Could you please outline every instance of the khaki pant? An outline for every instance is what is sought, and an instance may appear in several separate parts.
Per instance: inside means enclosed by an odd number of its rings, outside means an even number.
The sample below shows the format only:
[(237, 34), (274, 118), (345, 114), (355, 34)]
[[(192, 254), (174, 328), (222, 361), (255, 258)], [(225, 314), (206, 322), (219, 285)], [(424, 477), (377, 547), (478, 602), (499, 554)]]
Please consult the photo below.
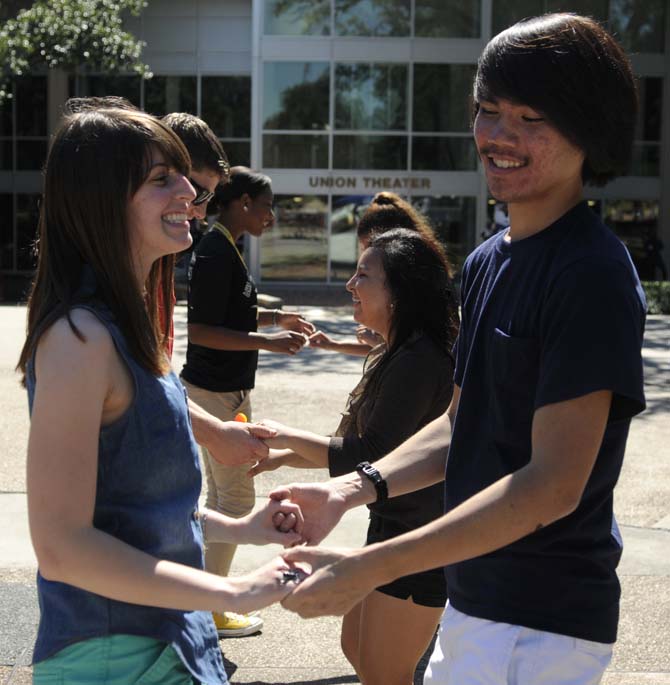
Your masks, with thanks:
[[(254, 479), (247, 475), (250, 465), (228, 466), (221, 464), (210, 455), (207, 449), (200, 446), (207, 484), (206, 507), (234, 518), (239, 518), (251, 512), (255, 503)], [(191, 399), (209, 413), (224, 421), (232, 421), (238, 412), (243, 412), (251, 420), (250, 390), (245, 390), (217, 393), (194, 386), (181, 379)], [(205, 564), (208, 571), (224, 576), (228, 575), (236, 547), (233, 543), (211, 543), (206, 546), (205, 557)]]

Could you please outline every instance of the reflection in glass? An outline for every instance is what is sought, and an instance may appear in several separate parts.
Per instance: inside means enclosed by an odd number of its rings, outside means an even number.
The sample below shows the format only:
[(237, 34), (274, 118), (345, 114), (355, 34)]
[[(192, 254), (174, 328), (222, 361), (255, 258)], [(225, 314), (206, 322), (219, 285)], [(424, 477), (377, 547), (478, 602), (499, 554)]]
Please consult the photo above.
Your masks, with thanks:
[(407, 87), (408, 73), (406, 65), (377, 64), (337, 64), (335, 71), (335, 129), (371, 130), (403, 130), (407, 128)]
[(335, 135), (333, 147), (333, 168), (339, 169), (407, 170), (407, 136), (401, 136)]
[(16, 216), (17, 244), (17, 268), (20, 270), (32, 270), (36, 267), (37, 261), (35, 251), (35, 241), (37, 236), (37, 232), (39, 209), (39, 200), (40, 196), (36, 194), (17, 194), (16, 199), (17, 212)]
[(330, 0), (265, 0), (264, 7), (264, 31), (266, 35), (330, 35)]
[(655, 200), (608, 200), (604, 202), (603, 220), (613, 230), (626, 246), (630, 253), (641, 280), (656, 280), (667, 277), (667, 269), (662, 260), (658, 235), (659, 202)]
[(2, 193), (0, 196), (0, 269), (13, 269), (14, 236), (13, 233), (13, 216), (12, 193)]
[(16, 136), (47, 136), (47, 80), (45, 76), (26, 76), (16, 79), (15, 85), (16, 103)]
[(648, 143), (636, 142), (633, 146), (633, 154), (631, 168), (628, 175), (641, 176), (660, 176), (660, 161), (661, 147), (659, 143)]
[(195, 76), (155, 76), (145, 82), (145, 110), (156, 116), (162, 116), (174, 112), (185, 112), (197, 115), (197, 81)]
[(476, 69), (476, 65), (434, 64), (415, 64), (413, 89), (414, 93), (413, 116), (413, 127), (415, 131), (438, 132), (464, 132), (470, 130), (470, 108), (472, 88)]
[(335, 26), (336, 34), (342, 36), (408, 36), (410, 32), (410, 0), (335, 0)]
[(357, 225), (360, 218), (367, 208), (372, 200), (373, 195), (351, 195), (343, 196), (333, 195), (332, 200), (332, 212), (330, 222), (330, 280), (346, 282), (355, 271), (358, 257)]
[(412, 198), (413, 205), (428, 218), (437, 236), (445, 246), (448, 258), (453, 267), (456, 274), (460, 273), (465, 258), (474, 246), (471, 242), (471, 238), (474, 234), (476, 207), (476, 198), (472, 197), (450, 196), (425, 196)]
[(275, 208), (276, 220), (273, 228), (261, 236), (261, 281), (325, 281), (327, 276), (327, 252), (328, 248), (326, 224), (328, 209), (327, 196), (313, 195), (295, 196), (275, 195)]
[(474, 171), (477, 167), (477, 155), (474, 140), (470, 137), (413, 136), (412, 141), (412, 166), (413, 170), (432, 171)]
[(0, 140), (0, 170), (12, 170), (13, 160), (13, 153), (12, 144), (11, 140)]
[(480, 0), (415, 0), (415, 33), (416, 37), (463, 38), (475, 38), (480, 36)]
[(272, 168), (328, 168), (328, 138), (324, 135), (308, 135), (264, 134), (263, 139), (263, 167)]
[(329, 104), (330, 68), (328, 63), (320, 62), (275, 62), (265, 64), (264, 77), (263, 120), (265, 129), (310, 130), (327, 128), (329, 120)]
[(221, 141), (231, 166), (250, 166), (250, 161), (251, 157), (250, 152), (250, 142), (244, 141), (229, 141), (223, 140)]
[[(529, 17), (541, 15), (545, 13), (566, 11), (592, 17), (603, 22), (608, 20), (608, 0), (515, 0), (511, 2), (507, 0), (492, 0), (492, 29), (494, 35), (520, 20)], [(628, 5), (631, 0), (622, 0)]]
[(251, 80), (249, 76), (219, 76), (215, 77), (202, 77), (201, 86), (201, 116), (218, 136), (231, 138), (238, 137), (242, 138), (250, 136), (251, 106)]
[(125, 98), (135, 106), (140, 107), (141, 78), (137, 76), (113, 75), (80, 75), (70, 79), (70, 92), (71, 96), (83, 97), (88, 96), (102, 97), (107, 96), (117, 96)]
[(13, 136), (12, 123), (12, 100), (4, 100), (0, 105), (0, 136)]
[(656, 77), (645, 77), (638, 79), (638, 88), (640, 108), (636, 127), (635, 140), (654, 141), (661, 141), (663, 85), (663, 79)]
[(19, 139), (16, 144), (16, 170), (38, 170), (42, 169), (46, 160), (47, 152), (47, 140), (23, 140)]
[(610, 8), (611, 16), (611, 28), (619, 38), (626, 49), (633, 52), (654, 52), (659, 53), (665, 50), (664, 39), (666, 16), (668, 9), (667, 0), (642, 0), (635, 2), (631, 0), (611, 0)]

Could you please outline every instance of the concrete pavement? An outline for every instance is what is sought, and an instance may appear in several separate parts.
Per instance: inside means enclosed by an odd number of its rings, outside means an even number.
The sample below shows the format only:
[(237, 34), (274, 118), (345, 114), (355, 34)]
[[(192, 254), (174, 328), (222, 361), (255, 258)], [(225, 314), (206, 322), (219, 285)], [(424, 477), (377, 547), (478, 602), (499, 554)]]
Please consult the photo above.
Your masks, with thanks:
[[(626, 547), (620, 569), (623, 593), (620, 633), (613, 660), (604, 680), (605, 685), (670, 685), (670, 317), (649, 317), (644, 351), (648, 410), (633, 422), (625, 464), (615, 498), (615, 507)], [(24, 307), (0, 307), (0, 547), (0, 685), (30, 683), (29, 659), (38, 615), (34, 590), (35, 559), (29, 541), (25, 495), (25, 451), (28, 429), (25, 392), (20, 388), (13, 370), (24, 337), (25, 311)], [(232, 682), (250, 685), (311, 684), (332, 685), (359, 682), (339, 650), (339, 619), (327, 618), (305, 622), (276, 606), (264, 610), (265, 628), (258, 636), (221, 642)], [(254, 418), (266, 417), (326, 434), (335, 428), (348, 393), (360, 375), (363, 360), (307, 348), (294, 358), (261, 354), (257, 386), (253, 396)], [(366, 524), (366, 510), (351, 511), (326, 542), (331, 545), (352, 546), (362, 543)], [(306, 308), (306, 315), (331, 333), (346, 335), (352, 330), (348, 308)], [(259, 499), (276, 485), (294, 480), (324, 479), (323, 471), (286, 470), (260, 475), (256, 486)], [(276, 547), (240, 547), (232, 572), (241, 573), (256, 566), (276, 553)], [(186, 345), (184, 307), (178, 307), (174, 366), (179, 370)]]

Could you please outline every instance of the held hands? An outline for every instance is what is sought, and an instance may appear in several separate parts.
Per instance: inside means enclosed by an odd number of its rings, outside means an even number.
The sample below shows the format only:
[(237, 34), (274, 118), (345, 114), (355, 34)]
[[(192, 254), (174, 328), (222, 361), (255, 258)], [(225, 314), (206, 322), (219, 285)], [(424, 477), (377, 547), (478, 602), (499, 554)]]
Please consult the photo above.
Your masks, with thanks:
[(282, 332), (266, 334), (263, 335), (265, 343), (263, 349), (276, 353), (292, 355), (296, 354), (307, 343), (307, 337), (305, 334), (291, 330), (282, 331)]
[(309, 338), (309, 342), (310, 346), (328, 350), (332, 350), (336, 348), (337, 344), (332, 338), (322, 331), (315, 331)]
[(267, 457), (270, 451), (263, 440), (275, 437), (275, 432), (271, 427), (258, 424), (216, 420), (212, 425), (207, 440), (203, 445), (217, 462), (230, 466), (234, 466), (249, 463), (254, 463)]
[(284, 466), (289, 466), (291, 465), (284, 452), (274, 454), (270, 450), (270, 454), (267, 458), (259, 460), (248, 472), (249, 477), (254, 477), (260, 474), (260, 473), (273, 471)]
[(298, 585), (292, 588), (292, 592), (282, 600), (282, 607), (297, 613), (303, 618), (310, 618), (328, 615), (343, 615), (347, 613), (379, 584), (373, 576), (365, 571), (365, 563), (361, 564), (360, 550), (333, 550), (318, 548), (296, 547), (281, 554), (287, 563), (311, 568), (311, 575)]
[(359, 324), (356, 330), (356, 336), (358, 341), (362, 344), (368, 345), (372, 348), (384, 341), (383, 339), (379, 334), (363, 325)]
[(269, 448), (276, 449), (292, 449), (291, 440), (293, 434), (291, 428), (273, 420), (268, 419), (264, 419), (256, 425), (266, 430), (271, 432), (272, 436), (262, 436), (254, 430), (254, 435), (262, 439)]
[[(243, 543), (261, 545), (271, 543), (280, 544), (287, 547), (297, 544), (302, 541), (302, 532), (304, 525), (304, 518), (298, 505), (287, 500), (279, 501), (271, 499), (261, 508), (251, 513), (239, 520), (244, 530)], [(281, 522), (278, 526), (276, 522)]]
[(291, 312), (286, 312), (282, 310), (277, 310), (276, 315), (277, 324), (284, 329), (300, 333), (308, 337), (316, 331), (314, 324), (302, 318), (299, 313)]
[[(309, 545), (317, 545), (326, 537), (339, 521), (346, 510), (345, 503), (341, 496), (330, 486), (328, 482), (322, 483), (301, 483), (278, 487), (269, 493), (270, 499), (284, 503), (289, 502), (299, 505), (301, 511), (304, 518), (300, 531), (301, 541)], [(273, 517), (273, 523), (279, 531), (289, 530), (290, 523), (283, 512), (279, 511)]]
[(233, 609), (238, 612), (244, 613), (263, 608), (281, 600), (295, 588), (305, 578), (309, 571), (308, 569), (291, 563), (278, 556), (256, 570), (250, 573), (240, 577), (226, 579), (234, 588), (235, 605), (220, 607), (218, 611), (223, 611)]

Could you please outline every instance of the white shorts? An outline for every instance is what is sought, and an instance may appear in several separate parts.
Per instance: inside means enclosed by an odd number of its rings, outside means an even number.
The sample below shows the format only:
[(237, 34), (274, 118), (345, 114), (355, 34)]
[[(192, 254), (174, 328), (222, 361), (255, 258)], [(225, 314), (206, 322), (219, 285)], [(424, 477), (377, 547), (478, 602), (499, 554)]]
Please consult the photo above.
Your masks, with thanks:
[(447, 604), (439, 629), (434, 651), (424, 677), (424, 685), (598, 685), (612, 657), (612, 645), (468, 616)]

